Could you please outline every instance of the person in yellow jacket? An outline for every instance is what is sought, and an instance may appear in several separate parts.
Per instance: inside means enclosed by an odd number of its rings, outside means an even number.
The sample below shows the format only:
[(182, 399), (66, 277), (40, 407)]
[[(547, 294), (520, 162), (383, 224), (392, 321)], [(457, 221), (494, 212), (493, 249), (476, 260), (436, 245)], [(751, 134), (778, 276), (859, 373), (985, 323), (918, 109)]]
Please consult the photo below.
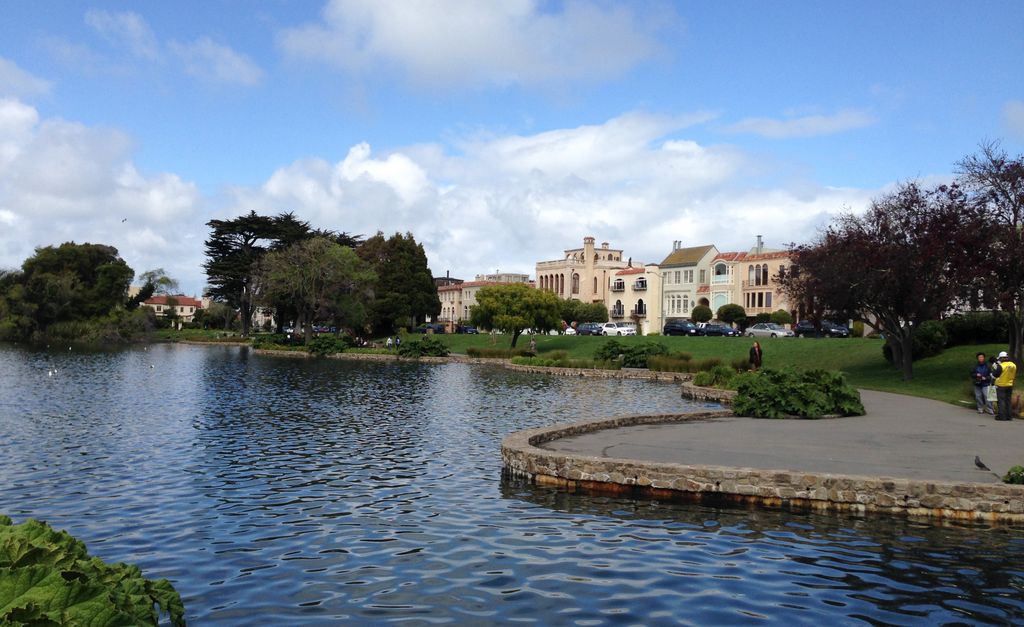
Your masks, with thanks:
[(1012, 420), (1011, 412), (1013, 387), (1017, 368), (1015, 363), (1011, 361), (1006, 351), (1004, 351), (999, 353), (998, 358), (998, 363), (1001, 370), (995, 382), (998, 406), (998, 414), (995, 420), (1008, 421)]

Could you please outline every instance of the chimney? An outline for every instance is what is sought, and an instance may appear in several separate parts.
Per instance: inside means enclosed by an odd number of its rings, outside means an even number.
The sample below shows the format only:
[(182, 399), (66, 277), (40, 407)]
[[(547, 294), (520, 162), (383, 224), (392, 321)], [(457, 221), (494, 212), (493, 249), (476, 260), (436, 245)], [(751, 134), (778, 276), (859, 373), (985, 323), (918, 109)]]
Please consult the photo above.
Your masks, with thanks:
[(757, 235), (757, 243), (756, 250), (757, 254), (761, 254), (763, 251), (763, 240), (762, 235)]
[(450, 270), (446, 270), (446, 278), (450, 278)]

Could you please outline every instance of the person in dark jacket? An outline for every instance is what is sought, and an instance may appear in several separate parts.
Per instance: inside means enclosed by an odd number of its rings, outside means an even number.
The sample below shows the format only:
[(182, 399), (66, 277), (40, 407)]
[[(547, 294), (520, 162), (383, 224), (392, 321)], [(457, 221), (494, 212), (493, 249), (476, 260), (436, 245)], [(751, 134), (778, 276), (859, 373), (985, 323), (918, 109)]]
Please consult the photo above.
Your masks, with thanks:
[(991, 402), (987, 399), (988, 393), (988, 386), (992, 384), (993, 377), (992, 372), (987, 361), (984, 353), (979, 352), (976, 356), (977, 361), (971, 373), (977, 409), (978, 414), (994, 414)]
[(758, 341), (755, 341), (749, 351), (749, 362), (752, 370), (755, 371), (759, 370), (762, 364), (762, 350)]

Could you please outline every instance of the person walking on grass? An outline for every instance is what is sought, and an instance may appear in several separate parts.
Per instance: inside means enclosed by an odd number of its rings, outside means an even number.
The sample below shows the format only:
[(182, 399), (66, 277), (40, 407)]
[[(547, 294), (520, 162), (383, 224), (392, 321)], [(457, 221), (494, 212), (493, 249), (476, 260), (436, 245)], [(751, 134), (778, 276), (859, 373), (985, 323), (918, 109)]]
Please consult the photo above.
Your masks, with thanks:
[(977, 411), (980, 414), (988, 413), (994, 415), (993, 408), (987, 397), (988, 388), (991, 384), (993, 379), (992, 372), (987, 361), (984, 353), (979, 352), (976, 356), (977, 362), (972, 371), (972, 375)]
[(749, 361), (752, 372), (759, 370), (762, 364), (762, 350), (758, 341), (754, 341), (749, 353)]
[(995, 381), (997, 393), (997, 398), (998, 414), (995, 420), (1008, 421), (1012, 420), (1011, 411), (1013, 387), (1017, 368), (1015, 363), (1011, 361), (1006, 351), (999, 352), (998, 361), (1001, 371)]

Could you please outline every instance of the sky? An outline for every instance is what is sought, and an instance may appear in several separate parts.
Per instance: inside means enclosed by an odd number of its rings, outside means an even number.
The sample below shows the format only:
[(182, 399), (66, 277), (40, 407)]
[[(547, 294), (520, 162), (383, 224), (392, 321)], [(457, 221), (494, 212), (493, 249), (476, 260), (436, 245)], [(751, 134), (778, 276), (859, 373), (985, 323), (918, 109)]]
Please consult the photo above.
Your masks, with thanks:
[(997, 141), (1012, 155), (1024, 153), (1024, 3), (930, 1), (830, 3), (405, 0), (104, 2), (5, 2), (0, 23), (0, 268), (17, 268), (38, 247), (70, 241), (112, 244), (138, 274), (162, 266), (192, 295), (207, 284), (202, 265), (208, 220), (290, 211), (317, 227), (362, 234), (410, 232), (424, 245), (433, 274), (466, 278), (495, 271), (533, 273), (536, 261), (555, 259), (591, 234), (639, 262), (659, 262), (678, 239), (686, 246), (713, 243), (721, 250), (748, 250), (760, 234), (769, 248), (808, 241), (840, 211), (861, 211), (900, 181), (944, 182), (982, 142)]

